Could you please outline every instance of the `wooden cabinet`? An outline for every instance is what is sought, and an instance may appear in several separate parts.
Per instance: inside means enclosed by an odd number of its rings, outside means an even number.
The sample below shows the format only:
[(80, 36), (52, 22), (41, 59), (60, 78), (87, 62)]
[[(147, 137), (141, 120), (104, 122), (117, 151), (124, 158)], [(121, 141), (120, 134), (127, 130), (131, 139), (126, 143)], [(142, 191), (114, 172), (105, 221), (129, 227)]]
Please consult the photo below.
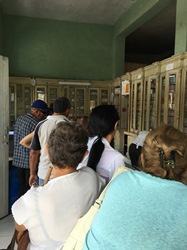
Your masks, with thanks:
[(97, 88), (89, 88), (89, 111), (90, 111), (94, 108), (99, 105), (99, 89)]
[(131, 78), (130, 73), (126, 73), (125, 75), (121, 76), (121, 86), (120, 109), (120, 126), (122, 130), (126, 129), (126, 131), (129, 127), (129, 123), (130, 119), (129, 120), (130, 114), (129, 97), (129, 88), (131, 80)]
[(115, 79), (114, 80), (112, 83), (112, 87), (111, 100), (111, 104), (113, 104), (116, 108), (120, 116), (121, 100), (121, 78), (119, 77)]
[(111, 82), (109, 81), (91, 81), (88, 90), (88, 96), (89, 108), (88, 112), (90, 113), (91, 110), (95, 107), (99, 105), (110, 104), (111, 94)]
[(44, 101), (47, 102), (47, 86), (42, 86), (39, 85), (35, 86), (35, 100), (39, 99)]
[(119, 129), (119, 135), (120, 133), (118, 140), (119, 140), (119, 144), (117, 148), (121, 153), (124, 153), (125, 146), (123, 130), (128, 128), (128, 118), (129, 112), (128, 114), (129, 102), (129, 95), (127, 94), (124, 95), (122, 88), (122, 83), (125, 81), (130, 81), (130, 74), (126, 74), (121, 77), (119, 77), (113, 80), (112, 83), (111, 103), (112, 104), (115, 106), (118, 112), (120, 117), (118, 131)]
[(16, 87), (15, 85), (10, 85), (9, 88), (9, 124), (10, 130), (13, 130), (14, 122), (15, 124), (16, 114), (16, 100), (15, 96), (16, 90), (15, 91)]
[(146, 130), (148, 131), (156, 127), (163, 122), (174, 126), (187, 134), (187, 53), (181, 53), (183, 54), (176, 55), (164, 60), (160, 61), (139, 69), (130, 73), (130, 95), (129, 104), (130, 108), (129, 125), (128, 129), (124, 131), (125, 141), (126, 141), (125, 145), (128, 149), (130, 139), (129, 136), (133, 139), (133, 133), (136, 137), (137, 131)]
[(180, 106), (180, 98), (181, 78), (182, 68), (183, 64), (182, 55), (177, 55), (179, 56), (174, 56), (171, 58), (161, 61), (160, 78), (159, 99), (159, 109), (158, 124), (162, 123), (160, 122), (164, 122), (167, 124), (173, 125), (174, 127), (179, 128), (180, 118), (179, 112)]
[(180, 130), (187, 134), (187, 53), (184, 53), (183, 62), (182, 74), (181, 78), (181, 82), (180, 87), (181, 85), (180, 94), (180, 100), (179, 117), (180, 115), (179, 128)]
[(62, 86), (58, 84), (58, 80), (56, 79), (40, 78), (36, 78), (34, 83), (35, 95), (35, 99), (40, 99), (44, 101), (49, 105), (54, 102), (54, 100), (58, 97), (62, 95)]
[(110, 95), (111, 89), (107, 88), (100, 88), (99, 93), (100, 91), (99, 95), (100, 105), (105, 105), (110, 103)]
[(9, 95), (10, 115), (10, 130), (13, 130), (13, 128), (15, 121), (17, 117), (28, 112), (30, 112), (30, 109), (33, 98), (33, 87), (30, 83), (30, 79), (26, 78), (22, 79), (16, 78), (12, 78), (10, 79), (9, 90)]
[(63, 89), (63, 93), (65, 97), (69, 98), (69, 99), (71, 103), (71, 111), (69, 117), (72, 120), (76, 120), (82, 117), (88, 113), (87, 111), (86, 102), (87, 87), (65, 86)]
[(129, 123), (130, 129), (130, 131), (136, 133), (142, 129), (142, 125), (143, 109), (143, 80), (144, 74), (143, 68), (141, 68), (137, 70), (132, 72), (131, 74), (131, 78), (130, 97), (130, 119)]
[(103, 104), (109, 104), (110, 101), (111, 85), (109, 81), (94, 81), (85, 83), (85, 81), (61, 81), (58, 79), (36, 78), (10, 77), (9, 85), (9, 89), (10, 121), (10, 128), (13, 129), (14, 124), (17, 117), (26, 113), (29, 112), (32, 104), (36, 99), (40, 99), (44, 101), (49, 105), (54, 102), (55, 99), (60, 96), (65, 96), (70, 99), (71, 103), (71, 110), (69, 118), (72, 120), (76, 120), (80, 118), (85, 115), (89, 115), (92, 108), (98, 105)]
[(157, 126), (158, 120), (158, 109), (159, 99), (158, 101), (159, 93), (159, 78), (160, 68), (160, 64), (161, 63), (157, 62), (151, 65), (144, 67), (144, 81), (143, 100), (143, 105), (142, 124), (142, 130), (148, 130), (152, 129)]

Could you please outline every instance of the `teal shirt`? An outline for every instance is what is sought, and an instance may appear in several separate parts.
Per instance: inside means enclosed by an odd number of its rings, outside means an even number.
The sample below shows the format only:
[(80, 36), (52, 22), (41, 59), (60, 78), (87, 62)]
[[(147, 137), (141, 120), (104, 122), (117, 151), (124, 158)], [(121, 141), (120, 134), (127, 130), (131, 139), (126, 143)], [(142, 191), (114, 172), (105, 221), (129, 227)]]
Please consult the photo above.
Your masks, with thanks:
[(166, 180), (149, 175), (142, 172), (134, 171), (129, 171), (123, 173), (116, 177), (109, 187), (100, 209), (95, 217), (90, 230), (87, 235), (83, 250), (168, 250), (187, 250), (187, 186), (179, 182)]

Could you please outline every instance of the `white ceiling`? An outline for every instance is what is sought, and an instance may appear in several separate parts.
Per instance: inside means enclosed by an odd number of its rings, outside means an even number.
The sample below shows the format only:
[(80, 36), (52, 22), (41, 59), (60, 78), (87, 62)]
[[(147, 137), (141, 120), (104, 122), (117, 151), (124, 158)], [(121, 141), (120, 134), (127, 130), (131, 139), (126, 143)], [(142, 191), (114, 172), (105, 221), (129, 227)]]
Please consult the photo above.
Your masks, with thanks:
[(113, 25), (122, 15), (125, 12), (134, 4), (136, 0), (0, 0), (0, 6), (4, 14), (32, 17), (41, 18), (70, 21), (76, 22), (102, 24)]

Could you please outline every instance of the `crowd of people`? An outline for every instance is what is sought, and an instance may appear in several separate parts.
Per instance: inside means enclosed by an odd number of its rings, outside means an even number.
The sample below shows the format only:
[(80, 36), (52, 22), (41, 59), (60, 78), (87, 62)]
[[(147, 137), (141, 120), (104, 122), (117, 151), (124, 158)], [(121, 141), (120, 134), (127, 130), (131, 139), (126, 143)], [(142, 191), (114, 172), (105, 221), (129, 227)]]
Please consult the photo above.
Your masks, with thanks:
[[(133, 250), (158, 250), (187, 250), (187, 222), (186, 218), (187, 210), (187, 135), (170, 125), (162, 124), (151, 131), (140, 131), (137, 137), (129, 148), (130, 159), (115, 149), (113, 145), (120, 117), (114, 105), (100, 105), (92, 109), (89, 116), (85, 116), (77, 122), (73, 122), (68, 119), (71, 107), (70, 101), (65, 97), (58, 97), (53, 104), (53, 110), (48, 113), (46, 103), (38, 99), (31, 105), (31, 113), (18, 118), (15, 125), (15, 130), (13, 164), (20, 169), (26, 170), (25, 188), (21, 189), (19, 199), (12, 205), (12, 213), (15, 220), (17, 231), (23, 231), (28, 229), (30, 240), (29, 249), (46, 249), (51, 250), (62, 249), (68, 236), (78, 220), (88, 211), (119, 167), (128, 167), (129, 170), (118, 175), (111, 183), (107, 191), (100, 209), (94, 219), (85, 240), (83, 250)], [(45, 178), (50, 169), (49, 181), (45, 185)], [(20, 177), (20, 182), (24, 180)]]

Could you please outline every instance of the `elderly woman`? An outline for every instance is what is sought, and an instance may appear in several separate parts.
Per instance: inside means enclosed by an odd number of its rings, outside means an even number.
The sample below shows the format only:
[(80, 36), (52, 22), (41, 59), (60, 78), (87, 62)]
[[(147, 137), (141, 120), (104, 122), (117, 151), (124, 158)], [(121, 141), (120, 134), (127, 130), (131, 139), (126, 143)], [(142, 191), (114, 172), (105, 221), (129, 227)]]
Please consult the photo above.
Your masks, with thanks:
[(142, 152), (141, 159), (142, 164), (141, 171), (134, 171), (130, 170), (121, 174), (112, 181), (99, 211), (94, 219), (90, 230), (87, 235), (85, 245), (83, 249), (97, 250), (101, 250), (105, 249), (110, 250), (154, 250), (182, 250), (187, 249), (187, 150), (187, 135), (169, 125), (161, 124), (158, 128), (152, 131), (146, 136)]
[(101, 187), (96, 173), (91, 169), (86, 167), (76, 171), (77, 166), (83, 158), (87, 150), (87, 144), (88, 138), (86, 132), (81, 125), (67, 122), (60, 122), (50, 136), (48, 143), (48, 152), (49, 158), (53, 165), (53, 179), (48, 182), (44, 187), (33, 187), (13, 204), (12, 211), (16, 224), (17, 231), (22, 231), (28, 229), (31, 242), (29, 249), (38, 249), (53, 250), (62, 248), (69, 234), (79, 218), (86, 213), (99, 195)]

